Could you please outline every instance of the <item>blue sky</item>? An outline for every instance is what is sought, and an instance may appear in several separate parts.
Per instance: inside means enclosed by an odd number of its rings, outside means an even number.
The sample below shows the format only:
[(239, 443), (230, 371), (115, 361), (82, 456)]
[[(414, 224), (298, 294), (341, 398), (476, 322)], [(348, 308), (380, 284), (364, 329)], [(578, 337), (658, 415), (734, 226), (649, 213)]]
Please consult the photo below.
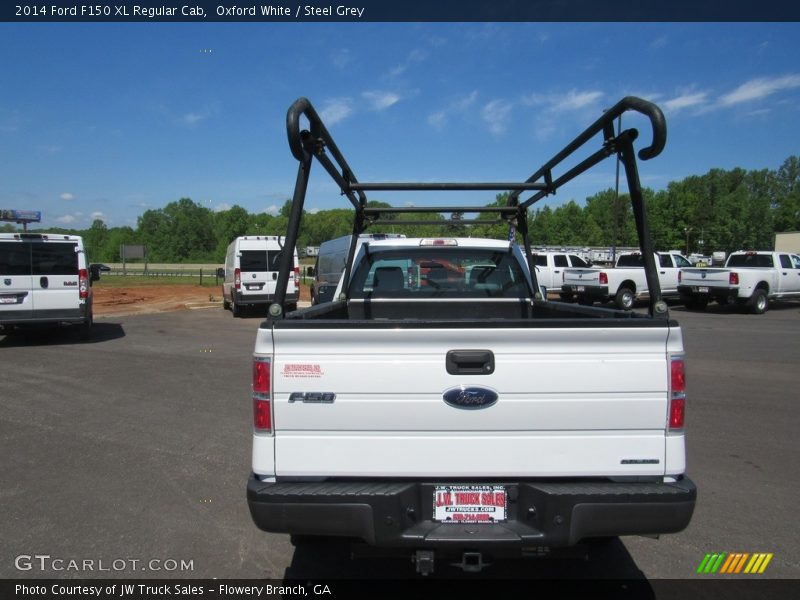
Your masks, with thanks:
[[(716, 168), (776, 169), (790, 154), (800, 154), (800, 23), (510, 23), (391, 23), (19, 24), (1, 23), (0, 38), (0, 207), (43, 211), (43, 226), (87, 227), (98, 217), (111, 226), (134, 225), (140, 213), (186, 196), (216, 211), (238, 204), (251, 212), (274, 212), (291, 196), (297, 168), (286, 143), (285, 114), (292, 101), (303, 95), (313, 101), (360, 181), (523, 181), (607, 108), (629, 93), (653, 100), (665, 111), (669, 138), (663, 155), (639, 165), (643, 184), (659, 190), (672, 181)], [(607, 161), (546, 200), (553, 206), (614, 186), (614, 161)], [(316, 165), (306, 205), (307, 211), (347, 206), (332, 183)], [(450, 194), (433, 199), (447, 204), (489, 202), (494, 193)], [(425, 196), (374, 192), (370, 197), (400, 204), (425, 204)], [(640, 147), (651, 140), (647, 124), (635, 116), (623, 117), (623, 125), (640, 127)]]

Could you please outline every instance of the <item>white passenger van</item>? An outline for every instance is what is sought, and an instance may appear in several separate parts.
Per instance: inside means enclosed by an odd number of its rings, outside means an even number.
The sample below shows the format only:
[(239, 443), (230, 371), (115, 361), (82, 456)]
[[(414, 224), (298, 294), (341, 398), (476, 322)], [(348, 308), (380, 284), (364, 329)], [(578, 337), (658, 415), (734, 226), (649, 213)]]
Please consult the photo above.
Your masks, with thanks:
[[(345, 267), (352, 236), (347, 235), (321, 243), (319, 249), (314, 273), (315, 277), (311, 285), (311, 300), (313, 304), (330, 301), (333, 299), (333, 295)], [(393, 238), (405, 238), (405, 234), (390, 234), (376, 233), (370, 234), (364, 233), (359, 236), (359, 240), (377, 240)]]
[[(285, 238), (276, 236), (241, 236), (233, 240), (227, 248), (223, 278), (223, 308), (231, 310), (234, 317), (241, 316), (243, 307), (259, 305), (267, 306), (272, 303), (275, 296), (279, 266), (283, 251)], [(287, 285), (285, 305), (286, 312), (296, 310), (299, 297), (299, 264), (297, 250), (293, 248), (293, 270)]]
[(91, 335), (93, 320), (91, 283), (99, 278), (101, 265), (88, 265), (82, 237), (71, 235), (32, 233), (2, 233), (0, 237), (0, 327), (5, 335), (28, 326), (70, 324), (79, 325), (81, 339), (88, 339)]

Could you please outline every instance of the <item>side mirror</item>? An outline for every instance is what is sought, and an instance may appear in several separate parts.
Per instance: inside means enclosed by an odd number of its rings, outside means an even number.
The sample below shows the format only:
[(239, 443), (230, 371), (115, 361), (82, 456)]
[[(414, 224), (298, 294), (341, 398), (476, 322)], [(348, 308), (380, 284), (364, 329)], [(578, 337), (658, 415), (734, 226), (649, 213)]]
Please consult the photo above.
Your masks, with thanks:
[(225, 277), (225, 269), (220, 267), (221, 268), (217, 268), (216, 273), (216, 277), (224, 279)]
[(315, 275), (315, 270), (313, 266), (308, 266), (306, 272), (307, 277), (314, 277)]
[(100, 278), (100, 272), (108, 272), (112, 269), (106, 265), (102, 264), (90, 264), (89, 266), (90, 282), (98, 281)]

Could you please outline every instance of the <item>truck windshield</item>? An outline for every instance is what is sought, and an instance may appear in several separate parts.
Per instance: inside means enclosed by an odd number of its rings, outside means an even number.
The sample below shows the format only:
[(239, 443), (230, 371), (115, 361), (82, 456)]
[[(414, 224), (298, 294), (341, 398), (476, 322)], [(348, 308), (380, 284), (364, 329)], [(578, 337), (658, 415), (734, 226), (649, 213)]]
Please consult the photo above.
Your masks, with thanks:
[(418, 298), (435, 297), (458, 298), (525, 298), (530, 296), (527, 280), (518, 262), (509, 251), (469, 248), (418, 247), (369, 252), (362, 260), (355, 271), (350, 289), (350, 298)]

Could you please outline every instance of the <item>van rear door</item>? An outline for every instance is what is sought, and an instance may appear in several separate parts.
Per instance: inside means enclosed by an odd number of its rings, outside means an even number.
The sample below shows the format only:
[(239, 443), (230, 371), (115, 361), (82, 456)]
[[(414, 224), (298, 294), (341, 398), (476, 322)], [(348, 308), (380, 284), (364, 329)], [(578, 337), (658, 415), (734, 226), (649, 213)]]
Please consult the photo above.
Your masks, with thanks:
[(272, 272), (268, 266), (269, 260), (269, 252), (263, 249), (259, 250), (243, 250), (241, 252), (239, 261), (241, 276), (241, 293), (245, 302), (248, 296), (260, 296), (269, 293), (274, 293), (274, 285), (273, 277), (277, 278), (277, 272)]
[(0, 321), (8, 319), (30, 319), (33, 315), (33, 303), (31, 267), (31, 245), (23, 240), (2, 239), (0, 243)]
[(73, 240), (34, 240), (31, 244), (32, 286), (33, 304), (37, 317), (66, 318), (77, 316), (80, 310), (79, 277), (79, 251), (77, 242)]

